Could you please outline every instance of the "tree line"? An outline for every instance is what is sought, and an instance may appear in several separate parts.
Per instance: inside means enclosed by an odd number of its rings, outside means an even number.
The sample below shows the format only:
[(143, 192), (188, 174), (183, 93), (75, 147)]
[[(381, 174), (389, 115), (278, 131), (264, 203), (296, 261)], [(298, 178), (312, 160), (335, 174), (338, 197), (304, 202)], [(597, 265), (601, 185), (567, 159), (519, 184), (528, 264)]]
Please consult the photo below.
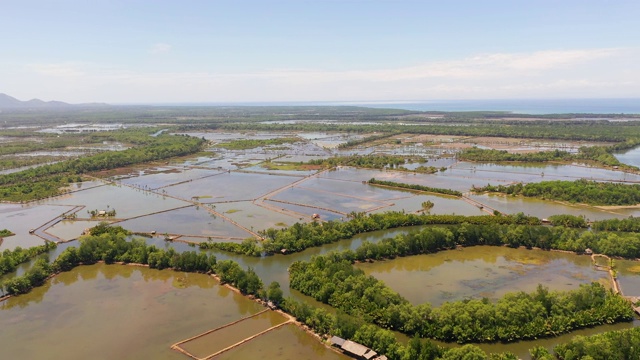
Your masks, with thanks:
[(338, 166), (347, 166), (372, 169), (399, 168), (407, 162), (424, 162), (423, 157), (410, 157), (395, 155), (350, 155), (346, 156), (336, 156), (324, 159), (316, 159), (308, 161), (307, 164), (312, 165), (318, 165), (330, 168)]
[(294, 143), (300, 141), (300, 138), (288, 137), (281, 138), (261, 139), (243, 139), (235, 140), (227, 142), (223, 142), (216, 145), (218, 147), (227, 149), (232, 150), (244, 150), (273, 145), (280, 145), (288, 143)]
[(7, 229), (3, 229), (1, 230), (0, 231), (0, 237), (6, 237), (14, 235), (14, 233)]
[(380, 230), (419, 225), (432, 225), (436, 224), (449, 225), (466, 223), (479, 225), (484, 224), (520, 224), (537, 225), (541, 223), (539, 219), (519, 213), (514, 215), (498, 216), (482, 215), (476, 216), (413, 214), (395, 211), (376, 214), (350, 213), (348, 221), (332, 220), (320, 224), (316, 222), (306, 223), (296, 223), (290, 227), (281, 229), (271, 228), (258, 232), (264, 239), (259, 242), (254, 239), (248, 239), (240, 243), (227, 243), (205, 242), (198, 244), (203, 249), (218, 249), (251, 256), (260, 256), (264, 254), (287, 253), (298, 252), (308, 248), (336, 242), (343, 239), (348, 239), (358, 234)]
[(436, 188), (415, 184), (411, 184), (396, 182), (380, 180), (374, 179), (376, 178), (372, 178), (366, 183), (373, 185), (380, 185), (398, 188), (414, 190), (436, 193), (461, 197), (462, 196), (461, 192), (454, 190), (442, 188)]
[(635, 217), (631, 217), (624, 219), (619, 219), (615, 218), (596, 221), (591, 224), (592, 230), (603, 231), (632, 232), (640, 232), (640, 218)]
[[(471, 124), (467, 122), (449, 118), (446, 124), (420, 124), (416, 123), (409, 126), (391, 122), (381, 122), (374, 124), (326, 124), (310, 121), (291, 124), (275, 123), (267, 124), (263, 123), (233, 122), (211, 124), (216, 129), (239, 131), (329, 131), (363, 133), (384, 132), (396, 132), (412, 134), (422, 134), (464, 136), (488, 136), (497, 137), (545, 139), (599, 141), (624, 143), (637, 141), (638, 121), (628, 122), (624, 124), (605, 121), (601, 122), (590, 121), (590, 122), (571, 121), (561, 122), (546, 121), (516, 122), (508, 121), (476, 122)], [(458, 122), (461, 126), (450, 126)]]
[(520, 183), (509, 185), (489, 185), (482, 187), (475, 187), (471, 190), (477, 193), (484, 192), (496, 192), (511, 195), (521, 195), (527, 197), (566, 201), (574, 203), (583, 203), (591, 205), (635, 205), (640, 203), (640, 185), (636, 184), (626, 184), (606, 182), (599, 182), (583, 179), (572, 181), (568, 181), (558, 180), (524, 184)]
[(291, 298), (286, 298), (281, 305), (282, 309), (321, 335), (333, 335), (352, 340), (368, 347), (392, 360), (457, 360), (461, 359), (480, 360), (517, 360), (516, 356), (511, 353), (498, 353), (488, 355), (477, 346), (468, 344), (462, 347), (449, 349), (433, 343), (431, 340), (414, 337), (405, 344), (398, 341), (393, 331), (371, 324), (366, 323), (363, 319), (349, 315), (338, 309), (335, 313), (322, 308), (312, 306), (307, 303), (297, 301)]
[[(405, 343), (398, 341), (394, 332), (375, 325), (366, 323), (363, 319), (349, 315), (339, 310), (334, 313), (322, 308), (314, 307), (306, 303), (297, 301), (291, 298), (286, 298), (282, 304), (283, 309), (319, 334), (335, 335), (346, 339), (350, 339), (368, 347), (392, 360), (518, 360), (517, 356), (510, 352), (488, 354), (474, 344), (468, 344), (458, 347), (448, 348), (435, 344), (430, 340), (415, 336)], [(590, 359), (599, 360), (622, 359), (637, 359), (640, 355), (640, 327), (625, 330), (612, 331), (590, 336), (576, 336), (567, 342), (555, 346), (551, 352), (544, 347), (538, 346), (528, 350), (533, 360), (565, 360)]]
[(78, 175), (94, 171), (113, 169), (134, 164), (187, 155), (199, 151), (204, 144), (206, 140), (187, 136), (160, 135), (156, 137), (146, 136), (150, 139), (146, 145), (121, 151), (112, 151), (100, 153), (91, 156), (45, 165), (39, 167), (0, 176), (0, 199), (12, 201), (28, 201), (58, 195), (62, 192), (59, 188), (82, 179)]
[(374, 135), (369, 136), (359, 139), (353, 139), (346, 142), (338, 145), (338, 149), (346, 149), (362, 145), (367, 143), (376, 141), (389, 138), (401, 134), (398, 132), (393, 132), (389, 133), (385, 133)]
[(16, 247), (14, 250), (6, 249), (2, 252), (0, 252), (0, 275), (15, 271), (17, 266), (34, 258), (39, 255), (46, 253), (50, 250), (56, 248), (56, 243), (46, 241), (44, 245), (35, 246), (24, 249), (20, 247)]
[(81, 238), (79, 246), (65, 249), (51, 264), (45, 259), (39, 259), (24, 275), (11, 278), (2, 283), (2, 288), (6, 294), (13, 295), (26, 293), (34, 287), (42, 285), (47, 278), (54, 274), (64, 271), (68, 271), (79, 265), (87, 265), (102, 261), (108, 264), (118, 262), (143, 264), (155, 269), (163, 269), (170, 268), (178, 271), (208, 273), (213, 273), (218, 275), (222, 283), (228, 283), (240, 290), (243, 294), (252, 295), (279, 303), (282, 299), (282, 292), (278, 283), (273, 283), (265, 290), (261, 280), (252, 268), (244, 270), (233, 260), (227, 260), (218, 262), (215, 256), (200, 252), (190, 251), (179, 253), (172, 248), (166, 249), (159, 249), (153, 245), (146, 245), (143, 239), (126, 240), (131, 233), (120, 227), (112, 227), (103, 223), (91, 229), (90, 234)]
[(574, 154), (567, 151), (557, 149), (553, 150), (528, 153), (511, 153), (505, 150), (485, 149), (481, 149), (476, 147), (464, 149), (458, 153), (458, 158), (462, 160), (490, 162), (532, 162), (536, 163), (556, 161), (567, 162), (582, 161), (595, 163), (600, 165), (633, 169), (637, 170), (636, 166), (627, 165), (620, 162), (613, 154), (614, 152), (624, 150), (628, 147), (634, 147), (640, 144), (640, 140), (631, 140), (610, 146), (583, 146), (578, 149), (578, 153)]
[(540, 285), (534, 293), (509, 293), (495, 303), (490, 303), (487, 298), (448, 302), (437, 308), (432, 308), (429, 304), (413, 305), (373, 276), (366, 276), (363, 271), (352, 266), (352, 251), (312, 257), (309, 262), (295, 262), (289, 267), (290, 287), (353, 316), (360, 317), (369, 322), (387, 329), (399, 331), (409, 335), (462, 343), (471, 342), (511, 341), (557, 335), (579, 328), (633, 319), (633, 311), (626, 300), (598, 283), (582, 285), (576, 290), (565, 292), (554, 292)]
[(530, 351), (532, 355), (533, 360), (545, 360), (562, 359), (566, 360), (579, 359), (600, 359), (604, 360), (613, 359), (640, 359), (640, 328), (634, 328), (616, 331), (611, 331), (590, 336), (577, 336), (573, 338), (568, 342), (556, 346), (553, 350), (555, 357), (550, 354), (546, 349), (540, 347)]

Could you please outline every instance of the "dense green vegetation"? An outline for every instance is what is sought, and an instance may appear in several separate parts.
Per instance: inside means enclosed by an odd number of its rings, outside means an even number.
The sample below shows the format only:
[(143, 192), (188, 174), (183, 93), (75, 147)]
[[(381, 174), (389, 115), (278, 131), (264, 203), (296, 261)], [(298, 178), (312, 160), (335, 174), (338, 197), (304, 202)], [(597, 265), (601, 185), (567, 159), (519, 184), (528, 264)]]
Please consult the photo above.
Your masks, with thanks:
[(494, 304), (485, 299), (447, 302), (439, 308), (432, 308), (429, 304), (413, 305), (375, 278), (352, 266), (353, 256), (362, 250), (358, 249), (354, 252), (348, 251), (313, 257), (310, 262), (296, 262), (289, 267), (290, 287), (349, 314), (386, 328), (417, 336), (457, 342), (513, 341), (520, 339), (531, 339), (546, 336), (553, 336), (579, 328), (618, 321), (630, 321), (633, 317), (633, 310), (625, 299), (597, 283), (582, 286), (577, 290), (566, 292), (552, 292), (541, 286), (532, 294), (521, 292), (508, 294)]
[(204, 144), (204, 140), (192, 137), (182, 136), (161, 135), (156, 137), (146, 136), (144, 141), (145, 145), (117, 152), (105, 152), (90, 156), (38, 167), (0, 176), (0, 199), (12, 201), (28, 201), (57, 195), (61, 193), (61, 188), (73, 182), (81, 181), (80, 174), (96, 171), (112, 169), (129, 165), (191, 154), (199, 151)]
[(591, 224), (592, 229), (600, 231), (609, 231), (632, 232), (640, 232), (640, 218), (632, 217), (624, 219), (618, 219), (614, 218), (610, 219), (596, 221)]
[(287, 143), (295, 143), (301, 140), (297, 138), (285, 137), (282, 138), (260, 139), (245, 139), (235, 140), (228, 142), (223, 142), (216, 145), (218, 147), (227, 149), (232, 150), (244, 150), (274, 145), (279, 145)]
[(455, 190), (440, 188), (435, 188), (421, 185), (413, 184), (402, 183), (389, 181), (377, 180), (375, 178), (371, 178), (368, 182), (368, 184), (375, 185), (379, 185), (412, 190), (422, 191), (442, 194), (456, 196), (460, 197), (463, 194), (460, 192)]
[[(387, 258), (432, 252), (457, 246), (488, 245), (564, 250), (583, 254), (586, 249), (610, 256), (617, 256), (630, 259), (640, 258), (640, 234), (633, 232), (638, 226), (638, 221), (633, 218), (622, 220), (605, 220), (596, 222), (592, 225), (597, 232), (579, 230), (586, 226), (584, 218), (570, 215), (556, 215), (549, 218), (554, 227), (539, 226), (540, 219), (519, 214), (508, 216), (477, 216), (410, 214), (398, 212), (390, 212), (381, 214), (356, 214), (354, 218), (346, 222), (330, 221), (322, 224), (314, 223), (303, 224), (297, 223), (286, 229), (270, 229), (260, 232), (265, 239), (261, 242), (255, 239), (249, 238), (240, 243), (200, 243), (202, 249), (218, 249), (251, 256), (279, 253), (290, 253), (350, 238), (357, 234), (379, 230), (418, 225), (447, 225), (447, 227), (431, 227), (418, 232), (383, 240), (376, 244), (365, 243), (360, 251), (354, 259), (358, 260)], [(628, 233), (618, 233), (613, 231), (628, 231)]]
[[(525, 123), (521, 121), (500, 121), (484, 122), (480, 119), (465, 121), (458, 118), (448, 117), (439, 121), (447, 124), (414, 124), (410, 126), (390, 122), (375, 124), (326, 124), (309, 121), (292, 124), (263, 124), (240, 122), (210, 125), (204, 128), (243, 131), (331, 131), (369, 133), (376, 132), (398, 132), (412, 134), (452, 135), (457, 136), (486, 136), (520, 138), (599, 141), (610, 142), (621, 142), (610, 150), (622, 150), (622, 147), (627, 149), (637, 145), (638, 122), (619, 123), (606, 121), (533, 121)], [(450, 126), (457, 123), (461, 126)]]
[(346, 149), (362, 145), (368, 143), (380, 140), (385, 139), (398, 135), (400, 133), (394, 132), (390, 133), (385, 133), (373, 135), (356, 140), (350, 140), (345, 143), (340, 144), (338, 147), (340, 149)]
[(398, 109), (381, 109), (352, 106), (324, 106), (317, 106), (157, 106), (110, 106), (89, 108), (75, 107), (76, 108), (34, 110), (8, 109), (0, 113), (0, 124), (7, 126), (29, 125), (40, 126), (53, 124), (76, 123), (84, 124), (101, 123), (165, 124), (169, 123), (181, 125), (186, 128), (192, 128), (201, 124), (209, 125), (241, 122), (248, 123), (255, 123), (267, 121), (300, 120), (347, 120), (353, 122), (361, 121), (384, 120), (390, 117), (413, 114), (418, 112)]
[(311, 160), (306, 164), (323, 166), (327, 168), (332, 168), (338, 166), (349, 166), (362, 168), (377, 169), (393, 168), (400, 169), (407, 161), (412, 162), (416, 161), (421, 162), (426, 161), (421, 157), (409, 157), (393, 155), (351, 155), (349, 156), (337, 156), (325, 159)]
[[(41, 254), (45, 253), (56, 247), (56, 244), (51, 242), (46, 242), (45, 244), (24, 249), (17, 247), (12, 251), (12, 250), (7, 249), (0, 253), (0, 275), (2, 275), (16, 270), (17, 266), (22, 263), (26, 262)], [(6, 235), (0, 235), (1, 236), (8, 236)]]
[(5, 237), (15, 235), (10, 230), (6, 229), (2, 229), (1, 231), (0, 229), (0, 237)]
[(473, 161), (500, 162), (512, 161), (523, 162), (537, 162), (560, 161), (569, 161), (573, 159), (573, 155), (566, 151), (557, 150), (536, 152), (532, 153), (511, 153), (505, 150), (486, 149), (482, 149), (475, 147), (463, 149), (458, 153), (458, 158), (462, 160)]
[[(566, 343), (557, 345), (554, 349), (554, 353), (558, 359), (570, 360), (575, 359), (640, 359), (640, 328), (634, 328), (618, 331), (612, 331), (586, 337), (584, 336), (577, 336)], [(533, 360), (542, 360), (546, 358), (539, 356)]]
[(32, 166), (52, 162), (63, 160), (63, 157), (51, 156), (29, 156), (27, 157), (22, 157), (4, 158), (0, 159), (0, 170), (9, 169), (13, 169), (21, 167)]
[(0, 155), (4, 155), (25, 153), (37, 151), (62, 149), (74, 143), (77, 145), (77, 139), (69, 140), (65, 139), (61, 140), (56, 138), (52, 138), (47, 136), (41, 136), (42, 141), (33, 141), (33, 139), (16, 141), (4, 144), (0, 148)]
[[(363, 261), (367, 259), (380, 259), (437, 252), (446, 249), (452, 249), (458, 246), (464, 246), (485, 245), (534, 248), (534, 247), (546, 250), (554, 249), (583, 253), (588, 248), (596, 253), (633, 259), (640, 257), (640, 234), (632, 233), (598, 232), (586, 231), (560, 226), (553, 227), (511, 224), (489, 223), (482, 224), (466, 222), (451, 223), (446, 226), (428, 226), (419, 231), (411, 232), (384, 239), (377, 243), (366, 242), (356, 251), (344, 254), (352, 260)], [(311, 235), (318, 235), (312, 232), (317, 227), (325, 227), (317, 225), (309, 229), (294, 230)], [(282, 229), (284, 236), (292, 235), (289, 229)], [(479, 220), (483, 217), (466, 217), (470, 220)], [(251, 242), (256, 240), (246, 240)]]
[(366, 346), (381, 354), (385, 354), (390, 360), (433, 360), (444, 359), (457, 360), (461, 359), (478, 360), (517, 360), (516, 356), (510, 353), (494, 354), (488, 355), (477, 346), (468, 344), (459, 348), (448, 349), (435, 344), (428, 339), (421, 339), (414, 336), (406, 345), (397, 340), (394, 332), (372, 324), (368, 324), (361, 319), (344, 313), (339, 310), (334, 314), (322, 308), (315, 308), (305, 303), (297, 301), (291, 298), (286, 298), (280, 307), (319, 334), (335, 335), (346, 339), (350, 339)]
[(228, 283), (236, 287), (244, 294), (256, 295), (268, 299), (267, 294), (274, 296), (274, 301), (279, 301), (283, 295), (277, 291), (279, 285), (271, 284), (268, 293), (263, 288), (262, 282), (253, 269), (242, 270), (237, 263), (230, 260), (217, 262), (215, 256), (192, 251), (179, 253), (172, 248), (164, 249), (146, 245), (144, 240), (138, 239), (127, 241), (128, 231), (120, 227), (110, 227), (104, 223), (92, 229), (90, 235), (81, 238), (79, 247), (66, 248), (52, 264), (41, 258), (24, 275), (6, 280), (1, 286), (7, 294), (13, 295), (25, 293), (29, 291), (34, 287), (42, 285), (49, 276), (62, 271), (67, 271), (81, 264), (85, 265), (103, 261), (108, 264), (116, 262), (146, 264), (155, 269), (171, 268), (177, 271), (211, 273), (217, 274), (223, 283)]
[(315, 222), (309, 223), (297, 223), (288, 228), (280, 229), (271, 228), (260, 232), (264, 239), (261, 243), (254, 239), (248, 239), (240, 243), (226, 243), (204, 242), (199, 244), (200, 248), (207, 249), (214, 248), (246, 255), (259, 256), (264, 253), (269, 254), (298, 252), (310, 247), (323, 245), (350, 238), (357, 234), (374, 231), (416, 225), (451, 224), (524, 224), (537, 225), (541, 223), (538, 218), (525, 216), (521, 213), (508, 216), (477, 216), (410, 214), (402, 212), (387, 212), (380, 214), (351, 213), (349, 222), (336, 220), (324, 222), (321, 225)]
[(528, 197), (566, 201), (574, 203), (584, 203), (592, 205), (635, 205), (640, 203), (640, 185), (636, 184), (631, 185), (616, 183), (608, 183), (592, 181), (584, 179), (580, 179), (575, 181), (564, 181), (560, 180), (552, 181), (544, 181), (536, 183), (505, 185), (494, 186), (490, 184), (484, 187), (475, 187), (471, 190), (475, 192), (497, 192), (512, 195), (520, 195)]
[(561, 226), (573, 228), (587, 228), (588, 226), (586, 219), (582, 216), (577, 216), (565, 214), (560, 214), (558, 215), (554, 215), (550, 216), (547, 220), (554, 226)]
[(510, 153), (505, 150), (484, 149), (474, 148), (463, 149), (458, 155), (459, 159), (473, 161), (500, 162), (510, 161), (534, 163), (555, 161), (570, 162), (580, 161), (591, 162), (601, 165), (608, 166), (615, 166), (625, 168), (635, 169), (635, 167), (620, 163), (613, 154), (616, 151), (620, 151), (620, 148), (633, 147), (638, 145), (640, 141), (636, 140), (625, 143), (614, 145), (608, 147), (600, 146), (586, 146), (580, 147), (577, 154), (573, 154), (566, 151), (557, 150), (544, 151), (529, 153)]

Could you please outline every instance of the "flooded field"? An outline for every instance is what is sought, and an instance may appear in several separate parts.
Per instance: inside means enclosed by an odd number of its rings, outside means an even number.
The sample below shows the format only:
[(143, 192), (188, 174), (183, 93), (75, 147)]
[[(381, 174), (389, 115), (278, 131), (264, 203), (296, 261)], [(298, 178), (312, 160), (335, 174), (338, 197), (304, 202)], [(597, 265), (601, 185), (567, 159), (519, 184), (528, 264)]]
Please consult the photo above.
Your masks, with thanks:
[(618, 160), (623, 163), (626, 164), (638, 167), (640, 167), (640, 148), (636, 148), (628, 151), (624, 153), (616, 154), (615, 155)]
[[(0, 303), (0, 345), (6, 358), (38, 359), (43, 358), (95, 358), (97, 354), (105, 358), (136, 359), (185, 359), (183, 355), (168, 349), (172, 344), (184, 338), (264, 310), (261, 306), (221, 286), (210, 276), (117, 265), (99, 265), (81, 266), (71, 271), (60, 274), (43, 287), (36, 288), (29, 293)], [(82, 339), (82, 346), (74, 346), (67, 341), (71, 338)]]
[(189, 204), (182, 201), (144, 190), (131, 188), (126, 186), (110, 185), (101, 186), (56, 197), (46, 201), (47, 204), (56, 205), (83, 205), (87, 208), (77, 213), (78, 218), (90, 219), (92, 217), (87, 211), (96, 210), (101, 210), (116, 209), (116, 219), (122, 219), (140, 216), (156, 212), (182, 207)]
[(140, 188), (155, 190), (180, 183), (192, 181), (196, 179), (204, 178), (223, 173), (220, 171), (198, 169), (191, 168), (186, 170), (184, 168), (172, 167), (168, 167), (166, 168), (153, 168), (138, 172), (138, 174), (130, 174), (128, 178), (120, 178), (119, 182), (123, 184), (130, 185)]
[(232, 201), (253, 200), (265, 194), (300, 180), (300, 177), (290, 176), (282, 176), (248, 173), (232, 172), (204, 179), (196, 180), (186, 183), (165, 188), (167, 194), (183, 199), (190, 199), (198, 196), (200, 202), (205, 203), (216, 203)]
[(288, 227), (300, 221), (299, 216), (295, 216), (275, 211), (269, 208), (262, 207), (250, 201), (238, 201), (240, 202), (219, 203), (215, 205), (215, 210), (223, 214), (246, 228), (265, 229), (271, 228)]
[(19, 246), (23, 248), (44, 244), (44, 239), (30, 233), (30, 230), (38, 228), (44, 225), (48, 222), (58, 217), (64, 212), (72, 210), (75, 206), (51, 205), (42, 205), (38, 206), (15, 204), (0, 204), (0, 229), (7, 228), (16, 235), (5, 237), (3, 241), (0, 245), (0, 250), (13, 249)]
[(206, 358), (238, 343), (245, 339), (284, 323), (288, 320), (279, 313), (268, 310), (255, 315), (225, 327), (218, 328), (197, 338), (183, 343), (178, 346), (189, 353), (200, 358)]
[(175, 235), (196, 236), (204, 238), (200, 241), (205, 241), (207, 237), (228, 237), (242, 239), (252, 236), (249, 233), (242, 229), (209, 211), (204, 207), (190, 206), (140, 217), (116, 223), (118, 225), (135, 232), (149, 233), (153, 231), (159, 234), (168, 234)]
[(517, 196), (505, 196), (497, 194), (485, 194), (483, 195), (469, 195), (469, 197), (504, 213), (511, 214), (522, 212), (527, 215), (531, 215), (541, 218), (546, 218), (552, 215), (563, 214), (568, 214), (578, 216), (584, 215), (586, 219), (593, 220), (599, 220), (611, 218), (624, 218), (629, 216), (624, 211), (614, 210), (616, 211), (603, 210), (599, 208), (591, 206), (567, 204), (533, 198), (528, 198)]
[[(266, 132), (204, 132), (191, 134), (213, 142), (207, 152), (167, 162), (121, 170), (100, 180), (71, 185), (69, 194), (27, 204), (0, 204), (0, 229), (7, 228), (17, 235), (5, 238), (0, 250), (44, 244), (43, 238), (66, 241), (78, 238), (85, 229), (105, 220), (135, 232), (156, 234), (145, 241), (161, 248), (172, 247), (179, 251), (194, 251), (194, 247), (178, 242), (166, 242), (165, 237), (196, 243), (206, 241), (240, 241), (270, 227), (280, 228), (311, 220), (312, 214), (318, 214), (321, 220), (345, 220), (350, 212), (421, 211), (423, 202), (433, 201), (432, 214), (485, 215), (493, 209), (510, 214), (521, 212), (542, 218), (557, 214), (579, 215), (591, 220), (640, 216), (640, 208), (610, 210), (527, 198), (468, 194), (472, 186), (586, 178), (601, 181), (640, 182), (640, 175), (577, 165), (529, 165), (470, 163), (455, 159), (456, 149), (475, 145), (518, 152), (556, 148), (573, 152), (579, 146), (592, 144), (439, 136), (398, 135), (385, 144), (339, 149), (338, 145), (370, 135), (323, 132), (276, 133)], [(109, 358), (187, 359), (184, 355), (169, 349), (169, 345), (259, 312), (264, 308), (222, 287), (208, 276), (123, 266), (96, 265), (79, 268), (59, 276), (31, 293), (0, 303), (0, 348), (12, 358), (59, 358), (66, 357), (89, 358), (99, 354)], [(448, 301), (482, 297), (496, 299), (511, 291), (532, 291), (540, 283), (554, 290), (570, 290), (590, 281), (608, 282), (606, 273), (593, 270), (588, 257), (561, 253), (504, 248), (476, 247), (358, 265), (416, 304), (428, 302), (436, 306)], [(365, 241), (374, 242), (421, 228), (414, 227), (374, 232), (286, 256), (250, 257), (212, 250), (219, 260), (232, 259), (244, 268), (252, 267), (265, 284), (278, 280), (286, 296), (313, 303), (312, 299), (290, 290), (287, 269), (292, 263), (334, 250), (355, 249)], [(346, 359), (295, 326), (286, 324), (223, 354), (216, 358)], [(329, 171), (277, 169), (266, 162), (295, 163), (339, 155), (375, 153), (423, 155), (426, 162), (406, 164), (408, 170), (423, 165), (446, 169), (432, 174), (342, 167)], [(283, 318), (267, 315), (183, 345), (202, 358), (257, 332), (281, 323)], [(508, 344), (481, 344), (487, 351), (512, 351), (526, 360), (528, 349), (538, 345), (550, 347), (577, 334), (589, 334), (636, 325), (628, 323), (577, 331), (557, 338)], [(485, 209), (461, 198), (378, 187), (362, 183), (372, 178), (456, 190), (481, 203)], [(619, 282), (625, 292), (640, 296), (640, 264), (619, 260)], [(241, 150), (228, 150), (217, 145), (224, 142), (243, 139), (263, 140), (278, 137), (299, 137), (299, 142)], [(617, 156), (622, 161), (638, 166), (640, 150), (636, 149)], [(114, 217), (91, 217), (90, 210), (117, 210)], [(52, 259), (76, 241), (60, 245), (48, 255)], [(4, 278), (22, 274), (34, 262), (29, 262)], [(74, 211), (77, 219), (62, 220), (61, 214)], [(83, 339), (82, 347), (68, 343), (71, 338)]]
[(295, 325), (287, 324), (264, 335), (252, 340), (245, 346), (241, 346), (222, 354), (214, 359), (219, 360), (248, 359), (254, 358), (263, 359), (295, 360), (302, 359), (345, 360), (350, 360), (352, 358), (332, 350), (321, 344)]
[(101, 223), (100, 221), (82, 220), (77, 221), (69, 220), (62, 220), (56, 224), (46, 230), (47, 233), (52, 235), (58, 238), (62, 241), (69, 241), (74, 240), (78, 238), (82, 235), (84, 231)]
[(590, 257), (556, 252), (537, 250), (525, 250), (500, 247), (477, 246), (455, 250), (445, 251), (434, 254), (404, 257), (391, 260), (357, 264), (357, 267), (379, 279), (410, 301), (415, 305), (426, 303), (438, 306), (445, 302), (467, 299), (488, 298), (494, 300), (498, 299), (508, 292), (522, 291), (533, 292), (539, 283), (553, 290), (564, 291), (578, 288), (580, 284), (599, 282), (610, 286), (608, 272), (593, 270)]

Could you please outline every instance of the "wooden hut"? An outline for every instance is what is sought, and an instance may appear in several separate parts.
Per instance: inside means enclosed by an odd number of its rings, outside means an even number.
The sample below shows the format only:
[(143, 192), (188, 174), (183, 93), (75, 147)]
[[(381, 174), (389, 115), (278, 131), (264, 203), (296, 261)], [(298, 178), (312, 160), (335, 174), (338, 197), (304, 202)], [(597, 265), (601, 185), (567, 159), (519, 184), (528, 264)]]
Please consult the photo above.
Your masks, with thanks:
[(363, 345), (349, 340), (346, 340), (341, 347), (345, 354), (349, 355), (357, 359), (372, 360), (377, 354), (377, 353)]
[(330, 340), (331, 347), (332, 346), (341, 348), (344, 343), (346, 340), (337, 336), (333, 336)]

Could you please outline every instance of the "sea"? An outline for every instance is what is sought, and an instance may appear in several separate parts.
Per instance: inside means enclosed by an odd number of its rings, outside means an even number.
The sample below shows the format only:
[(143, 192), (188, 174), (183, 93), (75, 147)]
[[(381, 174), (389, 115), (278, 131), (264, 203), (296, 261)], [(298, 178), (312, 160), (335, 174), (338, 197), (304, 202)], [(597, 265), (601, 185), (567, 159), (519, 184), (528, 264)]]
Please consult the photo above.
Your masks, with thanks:
[(148, 104), (146, 105), (193, 106), (358, 106), (376, 108), (389, 108), (416, 111), (437, 111), (454, 112), (461, 111), (465, 112), (474, 111), (500, 111), (521, 114), (539, 115), (546, 114), (629, 114), (640, 114), (640, 98), (614, 98), (610, 99), (506, 99), (484, 100), (423, 100), (401, 101), (356, 101), (280, 102), (252, 102), (198, 103)]
[(418, 111), (445, 111), (449, 112), (462, 111), (502, 111), (521, 114), (539, 115), (544, 114), (566, 114), (570, 113), (579, 114), (640, 114), (640, 98), (632, 99), (515, 99), (493, 100), (444, 100), (409, 102), (395, 102), (381, 103), (375, 102), (356, 104), (363, 106), (379, 108), (394, 108)]

